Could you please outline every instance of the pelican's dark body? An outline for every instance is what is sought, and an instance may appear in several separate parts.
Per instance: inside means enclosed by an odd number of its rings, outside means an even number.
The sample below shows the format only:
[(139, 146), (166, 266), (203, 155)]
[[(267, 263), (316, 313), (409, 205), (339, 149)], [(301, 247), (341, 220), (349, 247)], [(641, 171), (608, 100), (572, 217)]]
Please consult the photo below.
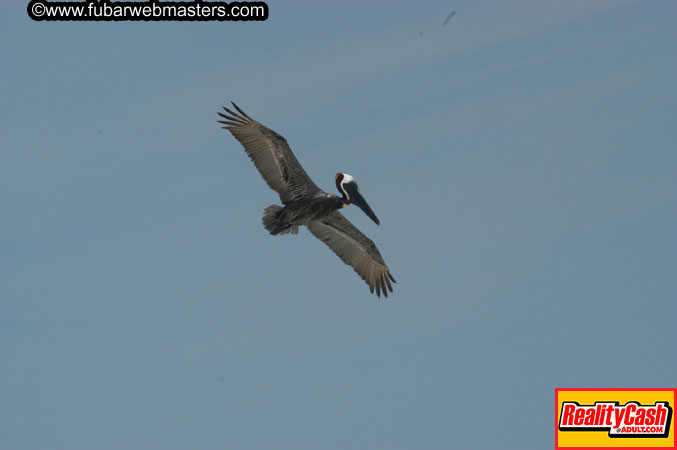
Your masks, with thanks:
[(287, 203), (283, 208), (276, 205), (272, 205), (266, 209), (263, 219), (264, 226), (272, 235), (282, 234), (289, 232), (296, 234), (298, 230), (298, 226), (307, 225), (312, 221), (321, 219), (331, 213), (340, 209), (345, 206), (343, 200), (338, 196), (321, 191), (312, 196), (304, 197)]

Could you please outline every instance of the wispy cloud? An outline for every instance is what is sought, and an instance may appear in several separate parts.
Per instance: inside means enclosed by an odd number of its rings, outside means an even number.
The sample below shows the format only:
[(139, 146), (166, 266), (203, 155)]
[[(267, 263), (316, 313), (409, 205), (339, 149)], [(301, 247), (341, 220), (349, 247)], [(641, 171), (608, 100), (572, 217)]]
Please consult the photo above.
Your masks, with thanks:
[(603, 10), (622, 7), (625, 2), (549, 2), (539, 3), (523, 0), (518, 2), (493, 2), (482, 7), (471, 7), (459, 11), (452, 26), (435, 28), (420, 39), (417, 30), (428, 26), (423, 22), (414, 23), (402, 22), (379, 28), (357, 30), (352, 29), (341, 36), (335, 36), (333, 41), (309, 41), (306, 45), (277, 55), (269, 55), (254, 65), (235, 69), (229, 68), (229, 75), (211, 74), (203, 85), (215, 91), (221, 89), (226, 77), (232, 84), (235, 79), (240, 92), (260, 93), (259, 99), (254, 95), (252, 101), (288, 103), (292, 99), (297, 103), (317, 97), (317, 93), (327, 88), (340, 89), (353, 83), (430, 60), (468, 51), (533, 33), (586, 15), (599, 13)]

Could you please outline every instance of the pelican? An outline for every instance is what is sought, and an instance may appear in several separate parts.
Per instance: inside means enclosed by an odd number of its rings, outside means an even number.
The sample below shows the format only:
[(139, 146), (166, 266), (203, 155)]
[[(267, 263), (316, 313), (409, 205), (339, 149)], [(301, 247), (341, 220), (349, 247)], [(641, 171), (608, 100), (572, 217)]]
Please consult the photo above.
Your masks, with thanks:
[(374, 243), (339, 212), (341, 208), (354, 204), (379, 226), (379, 220), (362, 195), (354, 178), (348, 174), (339, 172), (335, 177), (335, 184), (341, 196), (337, 196), (321, 190), (310, 178), (294, 155), (285, 138), (254, 120), (231, 101), (234, 110), (224, 107), (225, 113), (217, 113), (223, 120), (218, 121), (239, 141), (269, 187), (278, 193), (281, 201), (286, 206), (272, 205), (265, 208), (262, 220), (264, 226), (272, 235), (297, 234), (300, 226), (306, 226), (312, 234), (323, 242), (346, 264), (352, 267), (355, 271), (368, 285), (371, 293), (375, 291), (379, 298), (382, 292), (386, 298), (389, 291), (393, 293), (392, 282), (396, 282)]

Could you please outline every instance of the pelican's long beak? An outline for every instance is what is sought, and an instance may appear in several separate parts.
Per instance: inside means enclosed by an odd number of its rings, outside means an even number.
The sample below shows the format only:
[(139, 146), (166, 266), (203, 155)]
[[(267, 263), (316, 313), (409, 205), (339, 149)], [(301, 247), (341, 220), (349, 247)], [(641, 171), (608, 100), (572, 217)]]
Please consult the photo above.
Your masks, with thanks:
[(370, 207), (362, 195), (358, 187), (356, 182), (351, 181), (342, 184), (347, 193), (351, 203), (352, 203), (359, 207), (370, 218), (378, 225), (380, 225), (380, 221)]

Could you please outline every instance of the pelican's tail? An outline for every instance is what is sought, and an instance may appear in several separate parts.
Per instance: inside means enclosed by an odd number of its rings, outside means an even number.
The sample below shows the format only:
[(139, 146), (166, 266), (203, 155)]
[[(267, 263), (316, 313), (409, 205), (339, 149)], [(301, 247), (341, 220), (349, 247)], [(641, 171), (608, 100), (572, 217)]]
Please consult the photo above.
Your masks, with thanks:
[(298, 226), (289, 224), (284, 221), (281, 214), (284, 209), (283, 207), (276, 205), (271, 205), (264, 209), (264, 214), (262, 220), (263, 226), (273, 235), (283, 235), (288, 233), (297, 234), (298, 232)]

